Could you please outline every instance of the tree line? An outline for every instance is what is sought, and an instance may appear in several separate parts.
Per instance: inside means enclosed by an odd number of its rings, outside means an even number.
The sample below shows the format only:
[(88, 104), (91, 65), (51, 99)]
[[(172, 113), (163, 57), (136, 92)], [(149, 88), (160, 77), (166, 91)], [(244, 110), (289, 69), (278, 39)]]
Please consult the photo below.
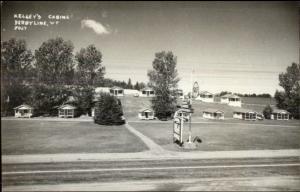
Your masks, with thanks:
[(267, 93), (258, 94), (252, 93), (254, 94), (246, 94), (236, 93), (228, 91), (221, 91), (220, 93), (216, 94), (216, 96), (220, 96), (220, 97), (225, 95), (228, 94), (232, 94), (236, 95), (240, 97), (256, 97), (265, 98), (269, 98), (273, 97), (271, 95)]

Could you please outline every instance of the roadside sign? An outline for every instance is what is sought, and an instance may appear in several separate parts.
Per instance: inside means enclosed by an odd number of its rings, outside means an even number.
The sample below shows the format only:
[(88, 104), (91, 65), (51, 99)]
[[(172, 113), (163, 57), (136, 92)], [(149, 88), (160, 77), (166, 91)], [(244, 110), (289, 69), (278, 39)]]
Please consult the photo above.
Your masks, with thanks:
[(182, 143), (183, 125), (183, 117), (181, 117), (177, 116), (177, 112), (176, 111), (173, 123), (173, 140), (174, 142), (176, 141), (180, 141), (178, 142)]

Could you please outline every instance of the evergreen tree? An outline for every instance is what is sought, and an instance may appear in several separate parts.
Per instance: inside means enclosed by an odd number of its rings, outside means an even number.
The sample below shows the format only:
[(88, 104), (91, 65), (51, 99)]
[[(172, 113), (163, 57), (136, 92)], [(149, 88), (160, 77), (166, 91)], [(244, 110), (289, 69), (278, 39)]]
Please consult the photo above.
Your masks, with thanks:
[(271, 117), (271, 115), (273, 111), (272, 107), (269, 105), (268, 105), (264, 108), (263, 113), (263, 114), (266, 119), (270, 119)]
[(131, 79), (129, 77), (128, 81), (127, 86), (128, 89), (132, 89), (133, 87), (132, 82), (131, 84)]
[(94, 122), (101, 125), (121, 125), (125, 123), (125, 120), (122, 119), (123, 114), (121, 102), (117, 98), (106, 93), (101, 93), (99, 100), (96, 102), (95, 113)]
[(140, 89), (139, 85), (138, 80), (134, 86), (134, 89), (139, 90), (140, 90)]

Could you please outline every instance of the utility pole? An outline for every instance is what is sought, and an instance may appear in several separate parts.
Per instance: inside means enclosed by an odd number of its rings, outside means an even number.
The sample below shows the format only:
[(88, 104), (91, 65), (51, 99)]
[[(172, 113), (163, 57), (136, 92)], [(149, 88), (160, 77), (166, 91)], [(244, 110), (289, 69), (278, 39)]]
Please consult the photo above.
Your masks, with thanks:
[[(191, 125), (192, 117), (192, 113), (189, 113), (189, 133), (188, 142), (191, 143), (192, 141), (192, 134)], [(194, 68), (192, 69), (191, 78), (191, 96), (193, 93), (193, 78)], [(191, 107), (192, 101), (192, 97), (190, 97), (189, 100), (188, 104), (190, 109), (193, 107)]]

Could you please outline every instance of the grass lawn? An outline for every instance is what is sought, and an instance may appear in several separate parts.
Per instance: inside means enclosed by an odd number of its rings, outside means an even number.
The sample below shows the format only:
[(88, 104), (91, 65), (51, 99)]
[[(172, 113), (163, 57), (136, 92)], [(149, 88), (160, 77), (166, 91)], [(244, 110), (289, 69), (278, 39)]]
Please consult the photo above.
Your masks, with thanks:
[[(300, 149), (300, 127), (297, 126), (291, 127), (266, 126), (258, 124), (243, 125), (239, 124), (204, 123), (206, 124), (192, 124), (192, 137), (199, 136), (202, 140), (202, 142), (197, 150), (209, 151), (240, 150), (252, 150), (275, 149)], [(129, 123), (136, 129), (152, 139), (158, 144), (165, 148), (165, 149), (178, 151), (182, 150), (173, 143), (172, 134), (173, 132), (172, 123), (157, 123), (144, 122), (140, 123)], [(186, 124), (184, 131), (184, 141), (186, 141), (188, 137), (188, 124)]]
[(40, 154), (63, 153), (104, 153), (127, 152), (136, 152), (145, 150), (148, 148), (139, 139), (129, 132), (125, 126), (104, 126), (95, 124), (92, 122), (73, 122), (45, 121), (23, 120), (2, 120), (1, 123), (2, 126), (1, 133), (2, 154), (6, 155), (19, 154)]

